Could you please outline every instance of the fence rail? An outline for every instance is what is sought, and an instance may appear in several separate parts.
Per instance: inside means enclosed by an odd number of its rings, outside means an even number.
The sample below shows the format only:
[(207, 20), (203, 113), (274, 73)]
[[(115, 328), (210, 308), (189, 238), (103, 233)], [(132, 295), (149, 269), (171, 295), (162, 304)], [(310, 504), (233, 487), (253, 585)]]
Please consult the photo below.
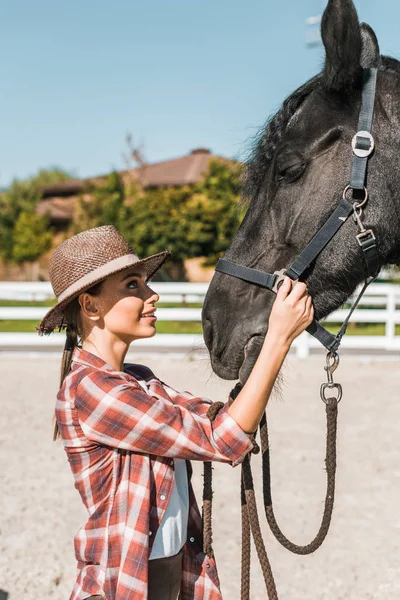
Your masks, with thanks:
[[(384, 324), (386, 334), (373, 336), (345, 336), (341, 347), (354, 350), (367, 351), (381, 351), (400, 352), (400, 336), (396, 336), (396, 325), (400, 325), (400, 285), (375, 283), (371, 285), (351, 318), (349, 323), (359, 323)], [(170, 283), (158, 282), (151, 285), (160, 296), (160, 302), (169, 303), (182, 303), (186, 306), (178, 308), (157, 308), (158, 321), (184, 321), (201, 322), (201, 308), (190, 307), (190, 304), (202, 303), (208, 288), (207, 283)], [(0, 333), (0, 350), (34, 349), (61, 349), (66, 335), (55, 333), (50, 336), (41, 337), (34, 333)], [(46, 282), (0, 282), (0, 300), (40, 301), (55, 298), (50, 284)], [(197, 349), (204, 348), (204, 343), (201, 335), (189, 334), (157, 334), (153, 339), (135, 341), (136, 348), (172, 351), (188, 351), (193, 348)], [(0, 320), (35, 320), (39, 322), (49, 308), (24, 306), (18, 307), (5, 306), (0, 308)], [(319, 343), (305, 332), (294, 342), (293, 347), (299, 357), (307, 357), (312, 350), (320, 347)], [(341, 323), (347, 315), (347, 309), (338, 309), (325, 320), (329, 323)]]

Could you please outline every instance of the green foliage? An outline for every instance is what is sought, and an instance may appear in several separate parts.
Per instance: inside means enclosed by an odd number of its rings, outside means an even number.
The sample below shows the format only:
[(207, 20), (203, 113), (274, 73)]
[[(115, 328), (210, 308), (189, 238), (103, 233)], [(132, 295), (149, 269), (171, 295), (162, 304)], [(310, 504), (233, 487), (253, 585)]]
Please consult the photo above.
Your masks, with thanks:
[(21, 264), (25, 262), (33, 262), (38, 259), (51, 248), (53, 236), (49, 229), (49, 224), (47, 218), (33, 213), (21, 212), (15, 224), (13, 232), (13, 259), (17, 264)]
[[(126, 187), (119, 174), (113, 171), (101, 185), (89, 184), (78, 200), (70, 234), (111, 223), (127, 238), (140, 257), (168, 249), (172, 250), (172, 260), (166, 264), (165, 269), (171, 279), (180, 279), (184, 278), (184, 261), (189, 258), (204, 257), (207, 265), (213, 265), (229, 245), (242, 219), (238, 203), (241, 184), (241, 166), (222, 160), (211, 161), (203, 180), (195, 185), (178, 188), (143, 189), (136, 181), (126, 182)], [(51, 235), (46, 218), (37, 216), (35, 212), (36, 205), (40, 198), (40, 188), (62, 182), (70, 178), (69, 174), (59, 169), (39, 171), (35, 176), (23, 182), (15, 181), (6, 192), (0, 195), (0, 256), (7, 262), (19, 263), (36, 261), (51, 245)]]
[(185, 259), (196, 257), (205, 257), (207, 265), (213, 265), (227, 248), (242, 219), (238, 203), (240, 191), (240, 183), (241, 171), (240, 167), (221, 160), (215, 160), (210, 163), (209, 171), (197, 185), (178, 188), (160, 188), (146, 191), (131, 205), (119, 227), (120, 231), (129, 241), (139, 255), (153, 254), (169, 248), (172, 252), (172, 258), (164, 267), (174, 279), (184, 276), (183, 263)]
[(30, 184), (24, 182), (14, 181), (7, 192), (0, 194), (0, 256), (6, 262), (14, 262), (13, 247), (13, 243), (14, 229), (20, 214), (24, 212), (32, 212), (37, 202), (38, 198), (36, 193)]
[[(59, 169), (41, 170), (34, 176), (24, 181), (14, 180), (7, 191), (0, 194), (0, 257), (7, 263), (19, 263), (25, 260), (29, 262), (38, 259), (49, 247), (49, 241), (48, 221), (35, 215), (35, 207), (40, 198), (40, 189), (46, 185), (59, 183), (71, 177), (66, 172)], [(15, 250), (15, 239), (19, 241)], [(22, 259), (23, 255), (33, 257)], [(23, 243), (23, 236), (27, 241)], [(32, 242), (32, 248), (28, 248)]]
[(84, 230), (104, 225), (113, 225), (118, 229), (121, 222), (124, 216), (124, 210), (125, 192), (123, 183), (118, 173), (114, 172), (108, 176), (103, 184), (99, 186), (92, 184), (88, 184), (84, 194), (79, 197), (72, 225), (72, 233), (77, 233)]
[(51, 169), (40, 169), (37, 174), (27, 179), (24, 183), (30, 187), (35, 190), (39, 190), (47, 186), (54, 185), (70, 180), (73, 177), (69, 173), (59, 168), (55, 167)]
[[(201, 256), (206, 257), (206, 265), (215, 265), (218, 259), (227, 250), (244, 216), (243, 207), (239, 204), (243, 170), (242, 165), (229, 163), (221, 160), (215, 160), (210, 163), (208, 171), (203, 180), (195, 187), (204, 200), (200, 202), (196, 212), (196, 217), (193, 221), (194, 229), (193, 234), (201, 237), (203, 244)], [(193, 200), (198, 196), (194, 195)]]

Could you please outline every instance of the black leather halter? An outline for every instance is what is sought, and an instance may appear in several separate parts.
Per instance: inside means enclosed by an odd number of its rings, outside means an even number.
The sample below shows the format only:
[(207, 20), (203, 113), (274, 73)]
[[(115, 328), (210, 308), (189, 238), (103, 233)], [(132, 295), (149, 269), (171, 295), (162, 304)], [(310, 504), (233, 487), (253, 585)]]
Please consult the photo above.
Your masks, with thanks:
[[(353, 156), (350, 184), (346, 188), (337, 207), (301, 253), (288, 268), (270, 274), (260, 270), (243, 266), (223, 258), (218, 260), (216, 267), (216, 271), (230, 275), (240, 279), (266, 288), (276, 293), (285, 275), (295, 281), (300, 278), (352, 214), (358, 227), (357, 241), (363, 253), (367, 271), (367, 278), (363, 287), (342, 327), (336, 336), (327, 331), (316, 319), (306, 330), (322, 343), (328, 351), (334, 352), (338, 349), (350, 318), (367, 287), (380, 271), (380, 262), (377, 250), (375, 236), (372, 229), (366, 229), (363, 223), (363, 209), (368, 199), (368, 193), (366, 185), (367, 163), (374, 149), (374, 139), (371, 135), (376, 91), (377, 68), (363, 68), (363, 82), (362, 101), (357, 133), (352, 140)], [(359, 201), (355, 199), (361, 195), (365, 196)]]

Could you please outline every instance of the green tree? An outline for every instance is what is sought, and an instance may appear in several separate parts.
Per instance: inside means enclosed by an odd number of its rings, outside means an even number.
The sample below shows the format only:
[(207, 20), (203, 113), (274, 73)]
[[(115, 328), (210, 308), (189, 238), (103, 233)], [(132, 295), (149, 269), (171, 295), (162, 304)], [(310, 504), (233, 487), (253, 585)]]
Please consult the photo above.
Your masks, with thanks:
[[(36, 204), (40, 199), (40, 189), (47, 185), (59, 183), (72, 177), (63, 170), (56, 168), (48, 170), (41, 170), (34, 176), (24, 181), (14, 180), (8, 189), (4, 192), (0, 194), (0, 256), (5, 263), (10, 263), (15, 262), (14, 249), (14, 230), (21, 214), (26, 213), (32, 215), (35, 211)], [(29, 223), (36, 227), (32, 218)], [(30, 236), (28, 228), (25, 233)]]
[(238, 163), (234, 163), (219, 159), (210, 162), (208, 171), (200, 182), (195, 185), (195, 191), (188, 204), (188, 209), (191, 214), (192, 229), (190, 234), (192, 239), (198, 239), (201, 243), (201, 248), (199, 256), (205, 256), (205, 265), (213, 267), (229, 246), (244, 216), (244, 209), (240, 201), (243, 171), (243, 166)]
[(33, 264), (46, 252), (51, 248), (53, 236), (51, 231), (49, 231), (49, 223), (47, 218), (31, 212), (21, 212), (15, 224), (13, 231), (13, 254), (12, 252), (13, 261), (17, 264), (32, 263), (32, 271), (33, 269)]
[(8, 263), (13, 262), (13, 240), (14, 228), (19, 216), (23, 212), (32, 212), (38, 200), (38, 197), (32, 186), (25, 182), (14, 181), (8, 190), (0, 195), (0, 255), (4, 262)]
[(120, 227), (121, 232), (131, 244), (135, 251), (140, 256), (148, 255), (170, 249), (173, 253), (172, 260), (165, 264), (165, 270), (171, 278), (178, 280), (184, 278), (184, 259), (190, 255), (190, 249), (187, 240), (190, 226), (182, 209), (191, 193), (190, 188), (159, 188), (152, 190), (147, 190), (128, 207)]
[(229, 245), (242, 217), (239, 207), (240, 181), (241, 174), (240, 168), (225, 161), (216, 160), (211, 163), (208, 171), (203, 180), (194, 186), (187, 186), (180, 188), (160, 188), (152, 190), (145, 190), (141, 196), (129, 206), (120, 227), (122, 233), (128, 239), (139, 255), (152, 254), (169, 248), (172, 252), (172, 257), (164, 267), (172, 279), (184, 279), (184, 259), (203, 256), (207, 265), (213, 265)]
[(69, 173), (57, 167), (55, 167), (48, 169), (41, 169), (33, 176), (29, 178), (24, 182), (36, 191), (39, 191), (43, 188), (47, 186), (54, 185), (70, 180), (73, 176)]
[(72, 233), (77, 233), (84, 230), (104, 225), (114, 225), (118, 230), (120, 227), (120, 223), (124, 216), (125, 189), (121, 178), (117, 172), (109, 174), (102, 185), (97, 185), (89, 183), (84, 193), (78, 199), (73, 221), (72, 226)]

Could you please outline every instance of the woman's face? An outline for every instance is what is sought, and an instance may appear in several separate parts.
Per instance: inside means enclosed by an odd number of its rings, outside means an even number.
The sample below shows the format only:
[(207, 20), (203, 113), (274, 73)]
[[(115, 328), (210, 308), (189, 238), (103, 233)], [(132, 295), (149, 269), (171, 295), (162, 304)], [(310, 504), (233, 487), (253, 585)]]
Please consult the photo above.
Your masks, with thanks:
[[(131, 269), (109, 276), (103, 283), (100, 294), (93, 296), (89, 294), (81, 294), (89, 298), (81, 298), (80, 302), (87, 308), (95, 306), (98, 312), (98, 318), (89, 317), (97, 326), (107, 331), (127, 343), (142, 338), (148, 338), (154, 336), (156, 332), (155, 304), (159, 300), (159, 296), (147, 285), (143, 267), (133, 267)], [(86, 314), (94, 315), (95, 313), (86, 312)]]

